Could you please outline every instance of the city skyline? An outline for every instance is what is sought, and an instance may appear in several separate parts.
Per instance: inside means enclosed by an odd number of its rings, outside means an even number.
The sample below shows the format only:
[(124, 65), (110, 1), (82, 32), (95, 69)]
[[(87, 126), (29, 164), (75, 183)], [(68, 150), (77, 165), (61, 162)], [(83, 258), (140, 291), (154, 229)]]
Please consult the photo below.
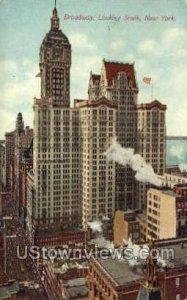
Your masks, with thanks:
[[(100, 73), (100, 68), (103, 57), (110, 60), (134, 63), (139, 87), (139, 102), (151, 101), (151, 88), (143, 83), (142, 79), (145, 75), (152, 77), (154, 82), (154, 97), (168, 106), (167, 119), (167, 134), (186, 135), (185, 127), (186, 109), (185, 97), (186, 93), (185, 78), (186, 70), (184, 61), (187, 54), (185, 47), (186, 43), (186, 29), (185, 12), (187, 8), (186, 1), (173, 1), (169, 8), (146, 0), (120, 3), (116, 7), (112, 0), (106, 8), (106, 1), (102, 1), (99, 5), (95, 1), (62, 1), (58, 0), (57, 5), (63, 31), (67, 34), (72, 45), (72, 52), (73, 58), (71, 72), (71, 104), (74, 98), (87, 98), (87, 86), (90, 69), (95, 73)], [(1, 114), (2, 122), (0, 137), (3, 138), (4, 132), (14, 129), (16, 113), (21, 111), (26, 123), (32, 127), (32, 113), (33, 97), (39, 95), (39, 79), (34, 77), (38, 72), (38, 50), (41, 39), (50, 26), (49, 19), (55, 1), (41, 1), (37, 3), (31, 0), (26, 3), (20, 0), (15, 3), (7, 0), (0, 3), (1, 15), (1, 30), (7, 34), (1, 35), (1, 43), (7, 46), (0, 51), (1, 79), (0, 83), (1, 89)], [(167, 15), (175, 17), (175, 21), (163, 21), (159, 20), (154, 22), (144, 21), (146, 15), (160, 16)], [(94, 21), (64, 20), (64, 14), (74, 16), (93, 17)], [(139, 16), (142, 21), (122, 21), (123, 16)], [(103, 16), (111, 16), (115, 19), (121, 17), (121, 20), (106, 21), (100, 20)], [(29, 17), (30, 12), (34, 12), (32, 18)], [(175, 74), (181, 74), (176, 79)], [(82, 4), (89, 3), (87, 7)], [(141, 6), (143, 2), (147, 6)]]
[[(187, 138), (185, 126), (186, 112), (184, 79), (186, 71), (183, 62), (186, 55), (184, 19), (176, 24), (177, 14), (182, 7), (176, 0), (170, 7), (166, 0), (154, 5), (154, 16), (150, 11), (153, 7), (149, 0), (133, 0), (133, 4), (128, 6), (128, 14), (122, 11), (132, 0), (100, 0), (98, 5), (97, 0), (27, 0), (26, 6), (23, 0), (17, 0), (17, 6), (9, 0), (0, 0), (0, 7), (4, 9), (0, 23), (8, 31), (0, 37), (3, 46), (0, 51), (0, 74), (1, 100), (0, 104), (1, 122), (0, 136), (5, 131), (5, 139), (0, 142), (0, 299), (46, 299), (54, 300), (69, 299), (107, 300), (148, 298), (178, 300), (187, 299), (187, 167), (184, 156), (187, 152), (182, 144)], [(177, 164), (167, 164), (171, 155), (179, 160)], [(185, 136), (172, 138), (171, 134)], [(170, 137), (166, 137), (168, 126)], [(180, 1), (186, 6), (187, 0)], [(114, 7), (114, 1), (120, 5)]]

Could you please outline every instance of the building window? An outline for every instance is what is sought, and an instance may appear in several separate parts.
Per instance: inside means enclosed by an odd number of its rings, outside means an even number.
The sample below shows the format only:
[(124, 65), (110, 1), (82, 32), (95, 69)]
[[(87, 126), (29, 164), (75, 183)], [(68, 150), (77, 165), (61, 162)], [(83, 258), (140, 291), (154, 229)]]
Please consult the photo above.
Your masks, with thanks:
[(176, 287), (179, 287), (180, 283), (180, 278), (176, 278)]

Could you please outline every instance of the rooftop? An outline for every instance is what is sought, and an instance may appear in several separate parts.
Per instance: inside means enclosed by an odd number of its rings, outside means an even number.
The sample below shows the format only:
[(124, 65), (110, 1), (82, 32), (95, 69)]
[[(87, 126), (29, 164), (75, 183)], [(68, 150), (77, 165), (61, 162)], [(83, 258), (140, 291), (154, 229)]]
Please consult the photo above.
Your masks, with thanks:
[[(100, 265), (100, 268), (104, 270), (111, 278), (115, 283), (118, 286), (131, 284), (134, 281), (141, 280), (144, 276), (143, 271), (143, 267), (145, 262), (140, 263), (133, 266), (130, 265), (127, 260), (123, 259), (123, 260), (116, 258), (108, 257), (110, 258), (104, 259), (98, 258), (93, 260)], [(170, 269), (176, 268), (187, 267), (187, 238), (182, 239), (178, 239), (162, 240), (155, 242), (155, 247), (161, 251), (163, 249), (167, 249), (171, 250), (174, 255), (174, 259), (170, 256), (166, 257), (166, 252), (163, 253), (161, 259), (165, 264), (157, 268), (161, 272), (163, 272), (167, 266), (167, 271), (172, 270)]]
[(141, 268), (134, 267), (130, 267), (130, 266), (126, 260), (121, 260), (111, 258), (104, 260), (100, 258), (97, 259), (97, 261), (100, 265), (111, 278), (115, 281), (116, 285), (120, 285), (119, 286), (130, 283), (133, 281), (136, 281), (142, 278), (143, 278), (143, 274)]
[(166, 170), (165, 175), (173, 175), (181, 177), (187, 177), (187, 171), (183, 170), (185, 171), (181, 171), (181, 169), (178, 165), (174, 165), (174, 166), (167, 167)]
[(105, 97), (102, 96), (102, 97), (96, 100), (88, 100), (77, 102), (76, 103), (76, 107), (78, 108), (89, 107), (87, 108), (91, 107), (94, 108), (94, 107), (98, 108), (97, 107), (105, 105), (110, 108), (117, 108), (117, 106)]
[(107, 61), (103, 60), (104, 63), (108, 85), (111, 86), (113, 81), (117, 76), (120, 72), (125, 72), (128, 78), (128, 79), (132, 81), (132, 84), (134, 88), (137, 88), (137, 86), (135, 74), (134, 66), (133, 64), (118, 62)]
[(160, 101), (156, 100), (153, 101), (149, 103), (142, 103), (137, 105), (136, 108), (138, 110), (148, 110), (156, 108), (164, 111), (167, 109), (167, 106), (162, 104)]
[(96, 74), (92, 74), (91, 72), (91, 77), (94, 84), (96, 81), (100, 81), (100, 75)]

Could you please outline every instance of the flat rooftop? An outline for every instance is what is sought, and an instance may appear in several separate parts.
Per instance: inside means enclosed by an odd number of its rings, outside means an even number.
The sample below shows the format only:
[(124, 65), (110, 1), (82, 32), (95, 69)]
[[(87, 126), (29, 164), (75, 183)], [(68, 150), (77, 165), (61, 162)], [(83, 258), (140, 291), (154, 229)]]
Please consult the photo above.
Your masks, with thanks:
[(75, 228), (73, 227), (66, 230), (62, 229), (61, 227), (57, 226), (58, 227), (45, 228), (41, 229), (43, 228), (37, 228), (35, 232), (35, 236), (38, 237), (42, 238), (45, 237), (54, 237), (60, 234), (65, 234), (65, 235), (73, 233), (84, 233), (84, 230), (81, 228)]
[(178, 239), (173, 239), (156, 241), (155, 243), (157, 248), (160, 249), (164, 249), (162, 248), (168, 249), (172, 249), (174, 252), (174, 258), (173, 260), (166, 259), (167, 266), (172, 268), (171, 263), (170, 265), (171, 261), (172, 261), (173, 267), (186, 266), (187, 266), (187, 238), (182, 238)]
[[(99, 258), (95, 259), (100, 266), (111, 278), (115, 282), (117, 286), (125, 285), (129, 285), (134, 281), (138, 281), (143, 278), (144, 278), (143, 269), (142, 267), (145, 265), (145, 261), (139, 262), (141, 263), (134, 265), (136, 266), (131, 266), (126, 259), (121, 260), (117, 258), (113, 259), (114, 258), (110, 257), (106, 259)], [(187, 267), (187, 238), (182, 239), (176, 239), (156, 241), (155, 244), (155, 248), (161, 251), (167, 249), (172, 250), (169, 252), (173, 256), (168, 255), (166, 256), (165, 250), (161, 256), (161, 261), (158, 265), (158, 271), (163, 272), (166, 268), (169, 270), (174, 268)]]
[(172, 190), (163, 190), (163, 193), (167, 195), (169, 195), (175, 197), (180, 197), (180, 195), (176, 193)]
[(130, 267), (127, 261), (123, 260), (113, 259), (111, 257), (105, 260), (104, 260), (100, 258), (97, 259), (97, 261), (101, 266), (110, 276), (116, 283), (118, 285), (129, 284), (133, 281), (135, 281), (139, 280), (143, 278), (143, 273), (140, 266), (139, 268), (136, 267)]

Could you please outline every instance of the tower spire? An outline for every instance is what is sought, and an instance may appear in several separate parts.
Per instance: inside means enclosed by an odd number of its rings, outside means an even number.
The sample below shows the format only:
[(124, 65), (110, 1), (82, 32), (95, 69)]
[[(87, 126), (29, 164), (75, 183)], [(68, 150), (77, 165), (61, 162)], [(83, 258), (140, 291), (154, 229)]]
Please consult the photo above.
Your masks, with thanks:
[(53, 15), (51, 19), (51, 28), (52, 30), (57, 29), (59, 29), (59, 21), (58, 12), (56, 6), (56, 0), (55, 1), (55, 6), (53, 10)]

